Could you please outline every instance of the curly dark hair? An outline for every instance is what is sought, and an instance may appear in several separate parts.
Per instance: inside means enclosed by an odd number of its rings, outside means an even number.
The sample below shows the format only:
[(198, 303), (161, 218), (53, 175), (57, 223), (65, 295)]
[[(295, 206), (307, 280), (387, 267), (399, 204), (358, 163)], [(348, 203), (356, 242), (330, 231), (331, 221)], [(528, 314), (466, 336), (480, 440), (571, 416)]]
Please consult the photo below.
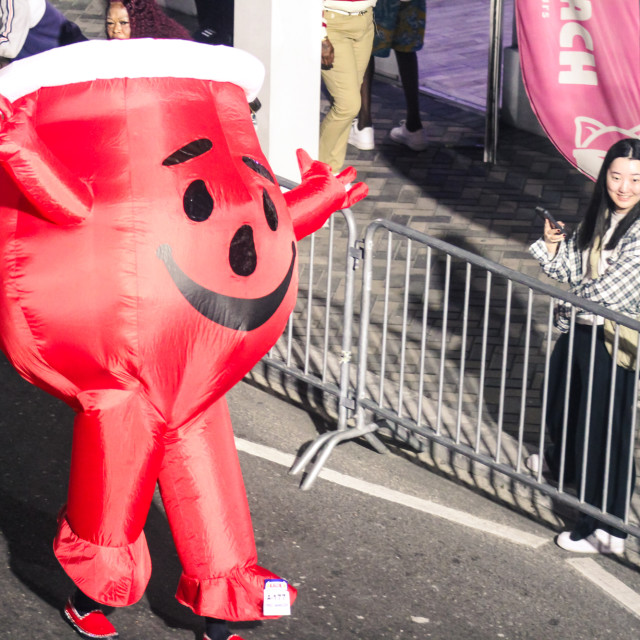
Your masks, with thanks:
[(190, 33), (180, 24), (166, 15), (154, 0), (111, 0), (105, 4), (107, 13), (112, 2), (120, 2), (128, 12), (131, 32), (131, 38), (155, 38), (192, 40)]

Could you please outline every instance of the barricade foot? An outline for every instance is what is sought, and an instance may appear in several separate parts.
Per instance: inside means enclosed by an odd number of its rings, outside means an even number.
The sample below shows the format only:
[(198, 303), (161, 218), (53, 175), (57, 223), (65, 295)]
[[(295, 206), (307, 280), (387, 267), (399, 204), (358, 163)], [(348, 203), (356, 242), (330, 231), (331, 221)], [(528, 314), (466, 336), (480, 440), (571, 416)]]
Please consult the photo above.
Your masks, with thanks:
[[(384, 446), (373, 433), (379, 426), (375, 423), (370, 423), (362, 427), (353, 427), (346, 430), (331, 433), (320, 446), (324, 445), (316, 460), (300, 485), (301, 490), (307, 490), (311, 488), (315, 480), (322, 469), (333, 449), (342, 442), (355, 439), (361, 437), (365, 437), (368, 441), (370, 437), (374, 438), (383, 448)], [(377, 449), (375, 445), (371, 444)]]
[(302, 472), (328, 440), (335, 436), (337, 432), (328, 432), (321, 435), (312, 442), (311, 444), (291, 467), (288, 473), (291, 475), (297, 475)]

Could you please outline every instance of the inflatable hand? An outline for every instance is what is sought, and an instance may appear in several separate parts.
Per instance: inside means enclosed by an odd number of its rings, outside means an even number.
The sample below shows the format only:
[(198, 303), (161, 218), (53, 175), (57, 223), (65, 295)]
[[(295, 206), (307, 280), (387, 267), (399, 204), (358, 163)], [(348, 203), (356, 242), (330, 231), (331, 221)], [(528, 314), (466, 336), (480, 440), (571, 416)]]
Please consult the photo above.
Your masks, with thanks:
[(76, 224), (82, 221), (90, 212), (93, 200), (91, 192), (87, 185), (79, 180), (55, 157), (35, 132), (32, 112), (33, 106), (15, 111), (10, 103), (0, 94), (0, 163), (4, 165), (25, 197), (32, 202), (38, 215), (56, 224)]
[(297, 154), (302, 180), (301, 185), (284, 194), (285, 199), (291, 212), (296, 238), (298, 240), (314, 232), (321, 227), (333, 212), (351, 206), (365, 197), (369, 191), (365, 183), (357, 183), (347, 190), (348, 185), (356, 178), (356, 169), (349, 167), (336, 176), (332, 174), (331, 169), (328, 165), (319, 161), (313, 161), (304, 150), (299, 149)]

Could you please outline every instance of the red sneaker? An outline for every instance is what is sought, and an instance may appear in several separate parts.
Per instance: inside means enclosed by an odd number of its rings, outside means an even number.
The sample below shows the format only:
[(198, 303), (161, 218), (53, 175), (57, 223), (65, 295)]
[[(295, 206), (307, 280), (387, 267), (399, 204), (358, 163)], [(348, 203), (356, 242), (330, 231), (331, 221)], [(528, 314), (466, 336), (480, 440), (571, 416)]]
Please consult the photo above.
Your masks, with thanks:
[(70, 598), (66, 604), (63, 610), (64, 617), (80, 636), (87, 639), (109, 639), (118, 638), (118, 634), (113, 626), (102, 611), (98, 609), (82, 615), (76, 610)]
[[(228, 636), (227, 640), (243, 640), (241, 637), (235, 634)], [(210, 640), (208, 636), (205, 634), (203, 638), (203, 640)]]

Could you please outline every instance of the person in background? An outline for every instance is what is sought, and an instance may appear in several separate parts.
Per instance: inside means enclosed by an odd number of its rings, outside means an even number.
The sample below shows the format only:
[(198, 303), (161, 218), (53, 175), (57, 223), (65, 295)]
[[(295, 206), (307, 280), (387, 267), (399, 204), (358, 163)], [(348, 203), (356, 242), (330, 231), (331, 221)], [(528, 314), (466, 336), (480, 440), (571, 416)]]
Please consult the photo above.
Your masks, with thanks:
[(323, 24), (325, 32), (322, 44), (322, 79), (332, 99), (329, 111), (324, 118), (320, 126), (319, 160), (329, 165), (334, 173), (339, 172), (344, 164), (351, 124), (360, 109), (360, 89), (365, 71), (371, 55), (374, 33), (373, 9), (377, 0), (323, 0)]
[(22, 59), (47, 50), (87, 39), (76, 24), (70, 21), (59, 11), (48, 2), (44, 0), (4, 0), (0, 5), (0, 69), (14, 60)]
[(399, 126), (392, 128), (390, 132), (391, 139), (416, 151), (424, 150), (427, 146), (427, 137), (421, 121), (419, 99), (419, 80), (417, 51), (423, 48), (426, 19), (426, 0), (378, 0), (374, 12), (376, 31), (372, 55), (363, 80), (361, 91), (361, 107), (358, 117), (352, 122), (348, 143), (362, 150), (371, 150), (375, 147), (371, 108), (371, 96), (375, 65), (375, 57), (388, 57), (393, 48), (395, 54), (406, 103), (406, 119), (400, 121)]
[[(216, 42), (212, 39), (203, 38), (201, 32), (196, 33), (193, 39), (184, 27), (166, 15), (154, 0), (115, 0), (108, 3), (105, 24), (105, 31), (108, 39), (125, 39), (146, 37), (176, 39), (194, 40), (207, 44), (229, 44), (226, 42)], [(260, 99), (256, 98), (249, 104), (253, 122), (257, 129), (257, 120), (256, 115), (261, 107)], [(233, 23), (231, 18), (231, 34), (233, 27)], [(231, 15), (233, 18), (233, 12), (231, 6)]]
[(190, 33), (180, 24), (166, 15), (154, 0), (118, 0), (108, 3), (106, 11), (105, 30), (108, 39), (152, 38), (192, 40)]
[[(575, 478), (578, 494), (583, 490), (586, 503), (624, 520), (627, 507), (627, 486), (633, 494), (636, 472), (632, 460), (633, 410), (637, 397), (635, 378), (637, 334), (620, 325), (617, 361), (612, 361), (614, 328), (606, 320), (577, 308), (573, 336), (568, 332), (572, 310), (568, 304), (557, 308), (556, 325), (561, 332), (551, 358), (549, 376), (549, 397), (546, 414), (552, 446), (544, 457), (551, 473), (558, 479), (557, 456), (562, 440), (567, 372), (571, 371), (565, 446), (566, 466)], [(584, 219), (575, 232), (569, 234), (545, 221), (543, 237), (530, 246), (530, 252), (541, 264), (543, 271), (552, 278), (569, 284), (572, 293), (634, 318), (640, 317), (640, 288), (638, 281), (640, 270), (640, 139), (624, 139), (615, 143), (606, 154)], [(565, 531), (556, 538), (556, 543), (565, 550), (582, 553), (620, 553), (624, 551), (626, 533), (582, 512), (572, 531)], [(526, 461), (529, 468), (537, 472), (542, 462), (536, 453)], [(593, 363), (591, 342), (594, 322), (597, 326)], [(567, 365), (570, 340), (573, 340), (573, 360)], [(611, 432), (608, 433), (611, 398)]]

